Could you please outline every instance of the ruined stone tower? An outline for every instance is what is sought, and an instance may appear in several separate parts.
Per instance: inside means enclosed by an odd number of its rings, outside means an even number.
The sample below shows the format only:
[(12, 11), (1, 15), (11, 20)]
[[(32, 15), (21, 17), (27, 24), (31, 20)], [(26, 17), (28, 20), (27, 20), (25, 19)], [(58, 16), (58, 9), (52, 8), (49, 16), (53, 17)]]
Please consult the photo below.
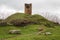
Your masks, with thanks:
[(32, 4), (30, 3), (31, 4), (26, 4), (25, 2), (25, 14), (27, 14), (31, 15), (32, 13)]

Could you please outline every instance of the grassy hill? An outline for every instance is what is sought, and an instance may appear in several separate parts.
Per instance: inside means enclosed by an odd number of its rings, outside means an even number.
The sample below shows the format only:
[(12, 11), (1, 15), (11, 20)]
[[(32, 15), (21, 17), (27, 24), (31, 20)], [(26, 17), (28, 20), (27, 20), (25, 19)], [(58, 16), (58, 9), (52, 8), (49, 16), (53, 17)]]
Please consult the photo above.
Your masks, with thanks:
[[(39, 15), (35, 14), (37, 15), (29, 15), (21, 13), (18, 13), (14, 14), (10, 16), (6, 19), (4, 21), (10, 22), (11, 20), (18, 19), (26, 19), (31, 20), (35, 22), (36, 22), (37, 20), (38, 24), (33, 24), (27, 25), (23, 27), (19, 26), (20, 27), (15, 26), (11, 25), (13, 26), (0, 26), (0, 40), (60, 40), (60, 25), (53, 22), (49, 21), (43, 17)], [(8, 31), (14, 29), (17, 30), (15, 29), (21, 30), (21, 34), (17, 35), (18, 34), (8, 34)], [(49, 35), (45, 35), (44, 33), (46, 32), (51, 32), (53, 34)], [(39, 28), (42, 28), (43, 30), (44, 31), (40, 34), (39, 35), (39, 31), (40, 33)]]
[(5, 21), (9, 22), (16, 19), (20, 19), (24, 20), (27, 19), (28, 21), (37, 22), (39, 24), (46, 25), (50, 25), (51, 23), (51, 26), (57, 25), (55, 23), (50, 21), (46, 19), (40, 15), (36, 14), (34, 15), (30, 15), (22, 13), (16, 13), (12, 15), (5, 19)]
[(5, 19), (5, 21), (10, 21), (16, 19), (29, 19), (29, 20), (33, 19), (37, 20), (35, 19), (41, 19), (38, 21), (42, 20), (40, 21), (45, 20), (43, 21), (47, 20), (43, 17), (37, 14), (33, 15), (30, 15), (22, 13), (16, 13), (12, 15)]

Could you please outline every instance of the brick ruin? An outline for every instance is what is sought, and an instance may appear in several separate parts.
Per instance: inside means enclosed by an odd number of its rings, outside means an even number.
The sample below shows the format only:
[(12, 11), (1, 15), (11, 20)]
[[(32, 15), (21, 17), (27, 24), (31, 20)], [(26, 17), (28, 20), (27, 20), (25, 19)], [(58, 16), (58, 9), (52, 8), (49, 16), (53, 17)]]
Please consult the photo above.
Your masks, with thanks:
[(25, 3), (25, 14), (27, 14), (31, 15), (32, 13), (32, 4), (31, 3), (29, 4)]

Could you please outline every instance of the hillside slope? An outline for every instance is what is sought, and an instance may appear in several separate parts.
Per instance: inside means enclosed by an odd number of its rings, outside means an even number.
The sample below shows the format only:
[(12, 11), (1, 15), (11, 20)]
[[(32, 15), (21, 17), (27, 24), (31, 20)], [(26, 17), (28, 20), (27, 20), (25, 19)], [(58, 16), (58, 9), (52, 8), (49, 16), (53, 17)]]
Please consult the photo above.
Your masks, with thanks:
[[(43, 17), (39, 15), (35, 14), (37, 15), (29, 15), (21, 13), (18, 13), (14, 14), (10, 16), (9, 16), (7, 19), (3, 20), (8, 22), (15, 19), (26, 19), (33, 20), (35, 22), (36, 21), (40, 23), (36, 24), (33, 24), (27, 25), (23, 27), (19, 26), (20, 27), (14, 26), (0, 26), (0, 40), (60, 40), (60, 25), (53, 22), (49, 21)], [(16, 34), (8, 34), (9, 30), (21, 30), (21, 34), (17, 35), (19, 34), (14, 35)], [(43, 34), (46, 32), (51, 32), (51, 35), (47, 35)], [(39, 31), (40, 33), (39, 28), (42, 28), (43, 30), (41, 34), (40, 35)]]
[(16, 13), (10, 16), (6, 19), (4, 20), (8, 22), (9, 22), (13, 20), (20, 19), (24, 20), (27, 19), (28, 21), (37, 22), (38, 24), (47, 25), (48, 26), (49, 25), (53, 26), (58, 24), (56, 23), (55, 23), (46, 19), (40, 15), (36, 14), (34, 15), (30, 15), (22, 13)]

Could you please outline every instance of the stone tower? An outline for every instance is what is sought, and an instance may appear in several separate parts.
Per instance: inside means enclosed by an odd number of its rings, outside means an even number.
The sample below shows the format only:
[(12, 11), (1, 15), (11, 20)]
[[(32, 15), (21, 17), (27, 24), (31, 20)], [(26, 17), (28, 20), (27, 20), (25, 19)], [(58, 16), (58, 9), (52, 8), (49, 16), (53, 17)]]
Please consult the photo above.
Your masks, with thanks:
[(26, 4), (25, 2), (25, 14), (27, 14), (31, 15), (32, 13), (32, 4), (30, 3), (31, 4)]

